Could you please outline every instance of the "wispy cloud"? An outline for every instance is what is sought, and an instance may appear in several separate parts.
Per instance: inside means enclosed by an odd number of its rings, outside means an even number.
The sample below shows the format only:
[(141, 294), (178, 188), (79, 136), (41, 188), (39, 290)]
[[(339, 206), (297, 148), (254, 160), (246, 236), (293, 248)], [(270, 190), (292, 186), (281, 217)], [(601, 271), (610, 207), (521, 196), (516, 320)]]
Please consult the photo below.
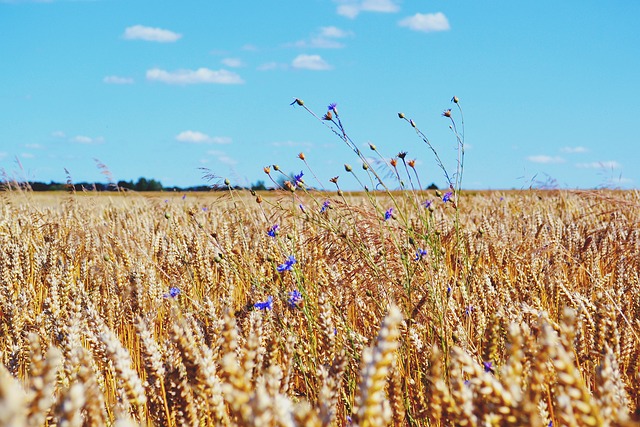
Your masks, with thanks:
[(178, 141), (188, 143), (203, 144), (228, 144), (232, 142), (231, 138), (227, 137), (217, 136), (212, 137), (204, 133), (197, 131), (190, 130), (186, 130), (178, 134), (175, 138)]
[(223, 64), (229, 67), (236, 68), (244, 66), (244, 64), (242, 60), (238, 58), (225, 58), (221, 60)]
[(0, 160), (1, 160), (7, 157), (8, 155), (8, 153), (4, 152), (0, 152)]
[(623, 166), (617, 161), (610, 160), (608, 161), (577, 163), (576, 167), (580, 168), (591, 169), (619, 169)]
[(402, 27), (406, 27), (414, 31), (427, 32), (448, 31), (450, 27), (447, 17), (441, 12), (431, 13), (426, 14), (416, 13), (415, 15), (402, 19), (397, 23)]
[(91, 137), (83, 135), (78, 135), (70, 139), (71, 143), (72, 142), (89, 145), (96, 144), (100, 144), (104, 142), (104, 138), (102, 137)]
[(123, 77), (112, 75), (104, 77), (103, 82), (109, 84), (114, 84), (121, 85), (132, 84), (134, 83), (134, 79), (129, 77)]
[(566, 153), (574, 154), (577, 153), (585, 153), (589, 151), (586, 147), (578, 146), (574, 147), (562, 147), (560, 151)]
[(243, 79), (236, 73), (224, 69), (218, 70), (213, 70), (206, 68), (200, 68), (196, 70), (191, 70), (183, 69), (171, 72), (156, 68), (146, 71), (146, 78), (149, 80), (162, 82), (168, 84), (186, 85), (189, 84), (202, 84), (206, 83), (213, 84), (240, 84), (244, 83)]
[(337, 39), (344, 39), (354, 34), (350, 31), (346, 31), (334, 26), (330, 26), (328, 27), (321, 27), (319, 32), (315, 34), (308, 40), (301, 40), (289, 45), (302, 48), (326, 48), (330, 49), (335, 48), (343, 48), (345, 45)]
[(41, 144), (33, 143), (31, 144), (25, 144), (25, 148), (34, 149), (40, 149), (44, 148)]
[(35, 155), (31, 153), (26, 152), (22, 152), (24, 153), (21, 153), (21, 157), (26, 159), (30, 159), (35, 158)]
[(399, 6), (394, 0), (363, 0), (359, 1), (349, 0), (338, 0), (337, 14), (353, 19), (363, 12), (394, 13), (399, 11)]
[(319, 71), (329, 70), (333, 68), (319, 55), (313, 55), (301, 54), (296, 57), (292, 62), (292, 67), (298, 69), (302, 69)]
[(65, 132), (61, 131), (57, 130), (59, 131), (54, 131), (50, 134), (54, 137), (57, 138), (65, 138), (66, 136)]
[(225, 153), (221, 151), (215, 150), (211, 150), (206, 153), (208, 154), (215, 157), (218, 162), (231, 166), (235, 166), (238, 162), (236, 160), (229, 156)]
[(274, 70), (280, 68), (285, 68), (288, 66), (285, 64), (280, 64), (274, 61), (270, 62), (264, 63), (257, 67), (257, 70), (262, 71), (267, 71)]
[(129, 40), (141, 40), (159, 42), (163, 43), (174, 42), (180, 39), (182, 35), (169, 30), (144, 26), (140, 25), (137, 25), (126, 28), (123, 37)]
[(549, 164), (554, 164), (563, 163), (566, 161), (561, 157), (557, 156), (539, 155), (535, 155), (533, 156), (529, 156), (528, 155), (527, 160), (534, 163)]

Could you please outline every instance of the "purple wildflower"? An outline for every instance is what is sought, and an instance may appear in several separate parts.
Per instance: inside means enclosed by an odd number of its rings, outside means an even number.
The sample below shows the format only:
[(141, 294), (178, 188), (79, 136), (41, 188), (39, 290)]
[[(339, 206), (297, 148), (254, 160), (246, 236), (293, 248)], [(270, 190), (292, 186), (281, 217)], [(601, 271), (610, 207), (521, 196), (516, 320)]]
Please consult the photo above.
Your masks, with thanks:
[(298, 303), (302, 301), (302, 297), (301, 293), (297, 290), (294, 290), (290, 292), (289, 293), (288, 305), (292, 308), (296, 308)]
[(275, 238), (278, 233), (279, 224), (274, 224), (274, 225), (270, 227), (267, 233), (269, 236)]
[(453, 194), (454, 193), (450, 191), (446, 193), (445, 193), (442, 199), (445, 203), (451, 200), (451, 198)]
[(185, 200), (186, 199), (186, 195), (185, 193), (182, 197), (182, 200)]
[(303, 179), (302, 178), (304, 174), (302, 170), (299, 174), (294, 175), (294, 183), (297, 185), (303, 183)]
[(328, 200), (324, 201), (324, 202), (320, 211), (320, 213), (324, 213), (329, 207), (330, 205), (330, 201)]
[(287, 259), (283, 264), (277, 266), (277, 271), (281, 273), (285, 271), (289, 271), (292, 270), (292, 267), (297, 261), (293, 255), (290, 255)]
[(423, 202), (422, 205), (427, 209), (431, 206), (432, 202), (431, 200), (427, 200)]
[(487, 361), (489, 362), (483, 362), (484, 371), (488, 373), (493, 373), (494, 371), (493, 365), (491, 361)]
[(333, 111), (334, 113), (336, 112), (337, 104), (338, 103), (330, 103), (327, 108), (329, 112), (330, 111)]
[(181, 290), (179, 288), (175, 287), (171, 287), (169, 290), (169, 292), (164, 294), (163, 295), (164, 298), (176, 298), (181, 292)]
[(393, 208), (390, 208), (385, 212), (384, 217), (384, 221), (386, 221), (393, 217)]
[(268, 296), (267, 300), (263, 302), (258, 302), (254, 304), (254, 307), (261, 310), (271, 310), (272, 308), (273, 302), (273, 298), (272, 296)]
[(414, 261), (418, 261), (422, 259), (423, 257), (427, 255), (427, 251), (425, 249), (421, 249), (420, 247), (416, 253), (416, 255), (414, 259)]
[(299, 204), (299, 206), (300, 210), (304, 213), (306, 213), (306, 212), (303, 205), (301, 204)]
[(474, 309), (473, 306), (468, 306), (467, 308), (466, 306), (464, 313), (466, 316), (470, 316), (472, 313)]

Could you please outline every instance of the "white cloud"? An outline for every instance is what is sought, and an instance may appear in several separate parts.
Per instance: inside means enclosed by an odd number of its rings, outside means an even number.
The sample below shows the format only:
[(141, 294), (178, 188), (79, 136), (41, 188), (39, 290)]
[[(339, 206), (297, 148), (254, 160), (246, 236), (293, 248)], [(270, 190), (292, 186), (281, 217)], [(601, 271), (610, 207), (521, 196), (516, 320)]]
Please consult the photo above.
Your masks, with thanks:
[(99, 144), (104, 142), (104, 138), (102, 137), (95, 137), (95, 138), (82, 135), (78, 135), (70, 139), (72, 142), (76, 142), (77, 143), (90, 145), (91, 144)]
[(619, 169), (623, 166), (617, 161), (610, 160), (608, 161), (593, 162), (583, 163), (576, 163), (576, 167), (580, 168), (593, 169)]
[(237, 58), (223, 58), (221, 62), (225, 65), (229, 67), (235, 68), (244, 66), (244, 65), (243, 61)]
[(332, 67), (318, 55), (313, 55), (301, 54), (296, 57), (292, 62), (292, 67), (299, 69), (304, 69), (318, 71), (326, 70), (330, 70)]
[(34, 149), (41, 149), (44, 147), (40, 144), (34, 143), (32, 144), (25, 144), (25, 148)]
[(578, 146), (576, 147), (565, 147), (561, 148), (561, 152), (574, 154), (575, 153), (585, 153), (589, 151), (586, 147)]
[(257, 67), (257, 70), (262, 71), (266, 71), (273, 70), (279, 68), (284, 68), (283, 64), (279, 64), (276, 62), (267, 62)]
[(539, 155), (533, 155), (535, 156), (530, 156), (526, 159), (534, 163), (551, 164), (563, 163), (566, 161), (561, 157), (557, 156)]
[(337, 9), (338, 14), (352, 19), (356, 17), (362, 12), (395, 13), (400, 9), (394, 0), (364, 0), (360, 1), (346, 0), (339, 0), (339, 5)]
[(427, 32), (445, 31), (451, 29), (448, 20), (444, 14), (440, 12), (436, 12), (438, 13), (426, 14), (417, 13), (414, 15), (401, 20), (398, 24), (403, 27), (407, 27), (412, 30), (416, 31)]
[(213, 144), (228, 144), (232, 142), (231, 138), (218, 136), (212, 137), (204, 133), (197, 131), (187, 130), (178, 134), (175, 139), (180, 142), (193, 143), (200, 144), (198, 143)]
[(216, 160), (221, 163), (231, 166), (235, 166), (238, 162), (236, 160), (229, 156), (225, 153), (221, 151), (213, 150), (211, 150), (206, 153), (208, 154), (216, 157)]
[(218, 70), (211, 70), (207, 68), (200, 68), (196, 70), (189, 70), (183, 69), (171, 72), (156, 68), (146, 71), (146, 77), (148, 80), (161, 82), (169, 84), (176, 84), (180, 85), (209, 83), (216, 84), (240, 84), (244, 83), (241, 77), (235, 73), (224, 69)]
[(136, 39), (141, 40), (159, 42), (174, 42), (181, 38), (182, 35), (171, 31), (159, 28), (148, 27), (140, 25), (136, 25), (131, 27), (126, 28), (123, 36), (125, 39), (134, 40)]
[(104, 77), (103, 82), (109, 84), (118, 84), (120, 85), (125, 84), (133, 84), (134, 82), (133, 78), (127, 77), (123, 77), (113, 75)]
[(306, 48), (344, 48), (344, 44), (336, 40), (348, 37), (352, 35), (352, 33), (338, 28), (334, 26), (328, 27), (321, 27), (319, 32), (308, 40), (301, 40), (290, 45), (295, 47)]
[(52, 134), (53, 137), (58, 138), (65, 138), (66, 136), (66, 134), (62, 131), (53, 131)]

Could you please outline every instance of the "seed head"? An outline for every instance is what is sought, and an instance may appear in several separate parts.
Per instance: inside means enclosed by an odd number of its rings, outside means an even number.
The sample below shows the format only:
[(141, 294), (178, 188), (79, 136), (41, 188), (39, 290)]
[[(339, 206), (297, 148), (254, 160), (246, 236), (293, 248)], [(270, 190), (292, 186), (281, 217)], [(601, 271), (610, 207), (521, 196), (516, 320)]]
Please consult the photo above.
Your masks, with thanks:
[(449, 118), (451, 117), (451, 109), (449, 109), (445, 110), (442, 114), (442, 116)]
[(337, 184), (337, 183), (339, 176), (335, 176), (331, 178), (330, 179), (329, 181), (335, 184)]
[(458, 102), (459, 104), (459, 98), (456, 96), (452, 96), (454, 97), (450, 100), (453, 102), (457, 104)]
[(392, 158), (390, 161), (391, 166), (395, 168), (397, 165), (397, 160), (396, 158)]
[(352, 170), (352, 169), (351, 165), (347, 164), (345, 164), (344, 167), (346, 172), (351, 172)]
[(398, 153), (397, 157), (401, 158), (399, 159), (404, 159), (408, 153), (403, 151), (403, 152)]
[(266, 166), (263, 169), (263, 170), (265, 173), (265, 174), (269, 175), (271, 171), (270, 167)]
[(376, 150), (376, 146), (372, 143), (369, 143), (369, 146), (372, 151), (375, 151)]
[(280, 171), (280, 167), (276, 164), (275, 164), (272, 166), (275, 171)]
[(398, 116), (400, 119), (404, 119), (405, 117), (404, 113), (400, 112), (399, 111)]
[(303, 152), (300, 152), (298, 155), (299, 158), (304, 161), (305, 160), (305, 156)]
[(407, 163), (409, 167), (414, 168), (415, 166), (416, 160), (414, 159), (410, 160)]
[(323, 116), (323, 120), (330, 121), (333, 119), (332, 114), (332, 113), (333, 112), (329, 111)]

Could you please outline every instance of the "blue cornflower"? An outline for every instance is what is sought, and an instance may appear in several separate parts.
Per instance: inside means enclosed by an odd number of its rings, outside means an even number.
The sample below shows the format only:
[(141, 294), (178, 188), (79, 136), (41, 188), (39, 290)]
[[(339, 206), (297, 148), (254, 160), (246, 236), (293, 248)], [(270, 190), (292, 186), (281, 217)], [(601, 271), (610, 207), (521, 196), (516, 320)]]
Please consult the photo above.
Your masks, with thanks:
[(483, 362), (484, 371), (488, 373), (493, 373), (494, 371), (494, 369), (491, 361), (487, 361), (489, 362)]
[(278, 233), (279, 224), (275, 224), (274, 225), (270, 227), (267, 233), (270, 237), (274, 237), (275, 238)]
[(185, 200), (186, 199), (186, 195), (185, 193), (182, 197), (182, 200)]
[(290, 255), (287, 259), (283, 264), (277, 266), (277, 271), (280, 272), (289, 271), (293, 268), (292, 267), (297, 261), (293, 255)]
[(258, 302), (254, 304), (254, 307), (261, 310), (271, 310), (272, 308), (273, 302), (273, 298), (272, 296), (268, 296), (267, 300), (263, 302)]
[(323, 213), (329, 208), (330, 202), (329, 200), (324, 201), (324, 202), (320, 211), (320, 213)]
[(164, 294), (163, 295), (164, 298), (174, 298), (178, 296), (181, 292), (181, 291), (179, 288), (175, 287), (171, 287), (169, 290), (169, 292)]
[(427, 209), (431, 206), (432, 202), (431, 200), (427, 200), (423, 202), (422, 205)]
[(414, 261), (418, 261), (423, 258), (423, 257), (427, 255), (427, 251), (424, 249), (419, 248), (414, 259)]
[(300, 210), (304, 213), (306, 213), (305, 209), (303, 205), (304, 204), (299, 204), (299, 206)]
[(302, 301), (302, 297), (301, 293), (297, 290), (294, 290), (288, 293), (289, 296), (288, 303), (291, 308), (296, 308), (298, 303)]
[(327, 108), (329, 112), (330, 111), (334, 111), (335, 112), (337, 107), (337, 103), (330, 103)]
[(304, 182), (303, 181), (302, 178), (304, 174), (302, 170), (299, 174), (294, 175), (294, 183), (297, 185)]
[(442, 199), (445, 203), (451, 200), (451, 198), (453, 194), (450, 190), (449, 192), (445, 193)]
[(384, 216), (384, 220), (386, 221), (393, 217), (393, 208), (389, 208), (385, 213)]
[(470, 316), (472, 313), (474, 309), (473, 306), (467, 306), (469, 307), (465, 308), (464, 314), (467, 316)]

